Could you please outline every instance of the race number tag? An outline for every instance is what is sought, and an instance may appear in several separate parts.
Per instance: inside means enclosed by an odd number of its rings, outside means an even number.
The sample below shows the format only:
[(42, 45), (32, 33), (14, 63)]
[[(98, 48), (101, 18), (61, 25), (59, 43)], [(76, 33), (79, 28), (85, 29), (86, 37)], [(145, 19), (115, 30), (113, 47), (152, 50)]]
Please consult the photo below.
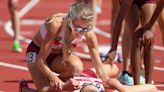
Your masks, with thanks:
[(37, 52), (28, 52), (26, 57), (26, 61), (29, 63), (34, 63), (36, 59), (37, 54), (35, 53)]

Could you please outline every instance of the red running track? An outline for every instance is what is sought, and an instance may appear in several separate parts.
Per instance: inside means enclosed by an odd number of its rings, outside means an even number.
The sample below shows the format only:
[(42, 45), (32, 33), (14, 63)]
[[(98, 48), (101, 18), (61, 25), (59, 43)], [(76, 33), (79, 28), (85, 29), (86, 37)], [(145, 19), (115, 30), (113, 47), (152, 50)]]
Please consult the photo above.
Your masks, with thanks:
[[(22, 40), (21, 44), (23, 45), (24, 49), (23, 53), (16, 53), (12, 51), (12, 39), (13, 39), (10, 35), (6, 33), (5, 27), (8, 22), (9, 18), (9, 14), (7, 6), (7, 0), (0, 0), (0, 51), (0, 92), (18, 92), (18, 82), (20, 79), (24, 79), (31, 80), (31, 78), (27, 70), (26, 64), (25, 61), (25, 54), (26, 48), (28, 44)], [(52, 14), (60, 12), (65, 12), (67, 11), (69, 6), (73, 1), (74, 0), (40, 0), (36, 5), (23, 16), (22, 15), (21, 28), (22, 28), (21, 32), (22, 36), (27, 37), (25, 38), (31, 39), (38, 30), (41, 23), (46, 17)], [(161, 49), (158, 47), (156, 47), (155, 52), (155, 68), (153, 78), (156, 84), (160, 90), (164, 90), (164, 61), (164, 52), (163, 48)], [(111, 10), (112, 6), (111, 4), (111, 0), (103, 0), (103, 8), (102, 6), (103, 11), (101, 15), (99, 16), (97, 26), (102, 30), (107, 30), (102, 32), (106, 32), (110, 30)], [(106, 37), (99, 34), (96, 35), (98, 35), (98, 39), (100, 44), (109, 44), (110, 39)], [(155, 42), (156, 45), (161, 47), (162, 45), (161, 37), (159, 29), (159, 27), (156, 33)], [(20, 11), (26, 5), (30, 2), (36, 0), (20, 0), (19, 7)], [(86, 68), (92, 67), (93, 65), (89, 61), (84, 59), (85, 67)], [(29, 85), (34, 88), (35, 88), (33, 84)], [(35, 22), (29, 22), (29, 20), (33, 20)], [(121, 70), (122, 65), (120, 64), (119, 65)]]

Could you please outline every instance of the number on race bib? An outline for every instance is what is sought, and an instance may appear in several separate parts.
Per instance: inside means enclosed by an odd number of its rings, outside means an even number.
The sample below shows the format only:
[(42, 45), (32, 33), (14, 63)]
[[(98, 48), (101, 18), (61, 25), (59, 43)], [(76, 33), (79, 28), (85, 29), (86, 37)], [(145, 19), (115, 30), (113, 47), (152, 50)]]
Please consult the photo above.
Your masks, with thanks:
[(26, 61), (30, 63), (34, 63), (36, 59), (36, 54), (37, 56), (36, 52), (28, 52), (26, 57)]

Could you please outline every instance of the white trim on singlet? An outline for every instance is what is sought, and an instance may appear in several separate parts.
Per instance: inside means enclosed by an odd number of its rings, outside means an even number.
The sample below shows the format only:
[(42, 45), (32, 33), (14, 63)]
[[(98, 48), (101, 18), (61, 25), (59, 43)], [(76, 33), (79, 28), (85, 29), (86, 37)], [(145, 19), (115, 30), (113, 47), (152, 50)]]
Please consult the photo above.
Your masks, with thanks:
[[(44, 23), (43, 23), (40, 28), (40, 34), (43, 40), (44, 40), (47, 33), (47, 30)], [(63, 39), (64, 37), (64, 31), (62, 26), (61, 30), (58, 35), (60, 37)]]
[(47, 31), (44, 23), (43, 23), (40, 28), (40, 34), (43, 40), (44, 40), (45, 37), (47, 33)]
[(78, 81), (81, 88), (78, 90), (72, 91), (75, 92), (80, 92), (80, 91), (84, 85), (92, 85), (97, 87), (99, 92), (105, 92), (105, 89), (102, 83), (102, 80), (98, 78), (86, 77), (74, 77), (74, 79)]
[[(44, 23), (43, 23), (40, 28), (40, 34), (43, 40), (44, 40), (47, 33), (47, 30)], [(84, 36), (78, 37), (72, 40), (72, 44), (77, 44), (78, 47), (79, 43), (82, 43), (83, 42), (83, 40), (86, 40), (86, 37), (83, 35)], [(63, 24), (57, 37), (60, 37), (61, 38), (60, 43), (62, 43), (63, 44), (64, 34), (65, 34)], [(59, 45), (54, 45), (55, 48), (62, 48), (62, 46), (61, 45), (59, 46)], [(77, 43), (78, 43), (78, 44)]]

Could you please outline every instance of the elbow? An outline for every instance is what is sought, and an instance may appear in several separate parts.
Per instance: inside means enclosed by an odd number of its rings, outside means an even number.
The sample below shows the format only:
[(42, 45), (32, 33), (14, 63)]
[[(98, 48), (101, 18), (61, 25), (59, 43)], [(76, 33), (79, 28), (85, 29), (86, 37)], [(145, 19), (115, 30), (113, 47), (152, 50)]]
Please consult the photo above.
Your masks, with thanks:
[(41, 64), (43, 60), (41, 58), (37, 58), (35, 63), (37, 67), (41, 66)]

